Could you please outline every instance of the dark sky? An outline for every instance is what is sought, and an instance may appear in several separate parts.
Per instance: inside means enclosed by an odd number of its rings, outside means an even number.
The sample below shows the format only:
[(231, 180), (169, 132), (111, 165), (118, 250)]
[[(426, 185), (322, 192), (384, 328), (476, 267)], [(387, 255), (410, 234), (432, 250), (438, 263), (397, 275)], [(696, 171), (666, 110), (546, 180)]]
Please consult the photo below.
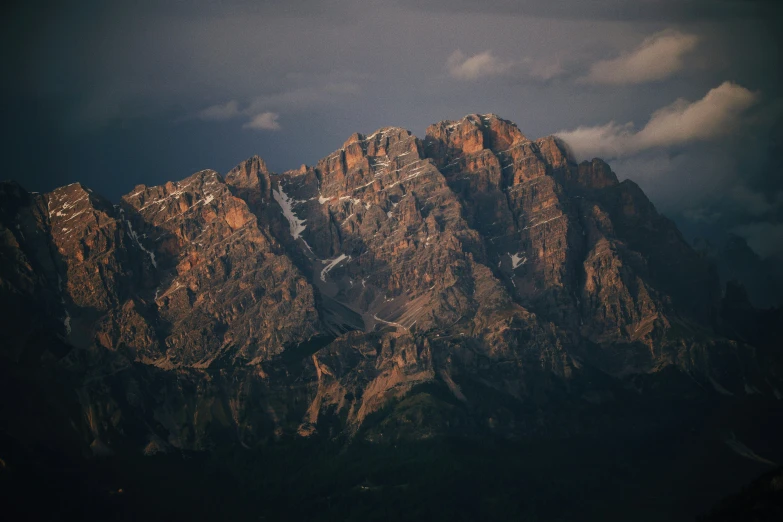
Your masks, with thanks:
[(516, 123), (529, 138), (559, 133), (582, 159), (598, 155), (608, 160), (620, 178), (631, 178), (641, 185), (656, 205), (686, 230), (715, 234), (731, 232), (744, 236), (759, 255), (783, 257), (783, 69), (780, 31), (783, 10), (776, 1), (726, 0), (548, 0), (450, 1), (378, 0), (351, 1), (135, 0), (87, 2), (26, 2), (2, 8), (5, 175), (39, 192), (78, 180), (115, 200), (138, 184), (160, 184), (208, 167), (223, 172), (255, 153), (263, 157), (276, 172), (312, 163), (336, 150), (353, 131), (368, 133), (384, 125), (397, 125), (423, 136), (426, 125), (476, 112), (493, 112)]

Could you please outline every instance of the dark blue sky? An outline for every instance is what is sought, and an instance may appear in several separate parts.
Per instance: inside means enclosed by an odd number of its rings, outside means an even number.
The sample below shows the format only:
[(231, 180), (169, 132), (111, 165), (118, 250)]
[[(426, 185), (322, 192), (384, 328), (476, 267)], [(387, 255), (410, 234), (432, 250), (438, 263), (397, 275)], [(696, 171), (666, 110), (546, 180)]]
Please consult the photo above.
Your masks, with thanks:
[(120, 2), (27, 2), (3, 8), (3, 115), (6, 177), (17, 180), (30, 190), (43, 191), (78, 180), (115, 200), (138, 184), (159, 184), (207, 167), (223, 172), (255, 153), (263, 157), (276, 172), (312, 163), (334, 150), (354, 131), (368, 133), (385, 124), (405, 127), (422, 137), (427, 124), (476, 112), (493, 112), (513, 121), (531, 138), (562, 131), (581, 156), (602, 155), (620, 176), (635, 179), (659, 207), (686, 228), (739, 233), (763, 256), (783, 256), (783, 175), (780, 168), (783, 102), (780, 26), (782, 19), (778, 2), (728, 0), (594, 1), (571, 0), (466, 2), (352, 1), (253, 2), (238, 0), (139, 0)]

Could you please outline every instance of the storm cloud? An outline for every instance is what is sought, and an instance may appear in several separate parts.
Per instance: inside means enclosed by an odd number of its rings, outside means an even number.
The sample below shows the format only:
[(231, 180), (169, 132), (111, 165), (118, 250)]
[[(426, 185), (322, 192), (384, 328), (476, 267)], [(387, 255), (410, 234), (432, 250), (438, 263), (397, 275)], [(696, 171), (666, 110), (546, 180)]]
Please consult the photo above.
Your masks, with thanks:
[(115, 200), (138, 183), (160, 184), (208, 167), (224, 172), (253, 154), (259, 154), (277, 172), (315, 162), (337, 149), (352, 132), (370, 132), (384, 125), (402, 126), (421, 136), (429, 123), (489, 111), (516, 122), (530, 138), (558, 132), (580, 157), (605, 156), (619, 176), (635, 179), (656, 204), (685, 230), (709, 227), (716, 234), (743, 234), (761, 255), (776, 256), (780, 249), (760, 247), (766, 236), (773, 245), (783, 218), (778, 196), (783, 190), (779, 164), (783, 99), (779, 3), (759, 0), (662, 0), (630, 3), (620, 0), (535, 2), (531, 0), (445, 1), (316, 0), (251, 2), (247, 0), (30, 2), (5, 7), (0, 36), (8, 52), (0, 64), (3, 73), (5, 169), (30, 190), (44, 191), (78, 180)]

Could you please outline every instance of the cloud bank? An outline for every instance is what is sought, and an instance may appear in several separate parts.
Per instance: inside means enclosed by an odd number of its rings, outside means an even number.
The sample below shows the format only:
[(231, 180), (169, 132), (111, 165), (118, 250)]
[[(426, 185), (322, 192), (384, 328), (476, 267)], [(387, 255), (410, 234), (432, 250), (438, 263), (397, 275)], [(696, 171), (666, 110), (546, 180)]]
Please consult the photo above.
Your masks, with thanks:
[(758, 101), (758, 95), (741, 86), (730, 82), (726, 82), (709, 91), (701, 100), (691, 102), (681, 99), (653, 113), (646, 125), (637, 132), (633, 123), (619, 124), (612, 121), (604, 125), (589, 127), (579, 127), (573, 130), (561, 131), (555, 134), (570, 146), (576, 156), (580, 158), (599, 156), (610, 158), (632, 155), (647, 149), (674, 146), (696, 141), (707, 141), (729, 134), (740, 126), (743, 113)]
[(698, 41), (697, 36), (671, 31), (665, 31), (651, 36), (643, 41), (637, 48), (614, 59), (599, 61), (592, 65), (587, 75), (579, 79), (580, 82), (593, 84), (616, 85), (638, 84), (662, 80), (668, 78), (685, 67), (683, 57), (689, 52), (694, 49)]

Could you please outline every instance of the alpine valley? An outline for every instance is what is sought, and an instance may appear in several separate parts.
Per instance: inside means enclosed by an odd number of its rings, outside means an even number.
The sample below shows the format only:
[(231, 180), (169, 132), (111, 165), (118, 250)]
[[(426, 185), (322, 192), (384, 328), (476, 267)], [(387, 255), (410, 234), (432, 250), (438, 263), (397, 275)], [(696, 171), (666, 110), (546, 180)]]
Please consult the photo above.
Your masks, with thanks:
[(29, 193), (15, 182), (0, 183), (0, 438), (0, 478), (12, 504), (31, 519), (58, 512), (80, 519), (413, 520), (691, 520), (783, 460), (783, 311), (753, 308), (739, 284), (721, 282), (714, 264), (693, 248), (632, 180), (619, 181), (604, 160), (577, 162), (558, 138), (529, 139), (512, 123), (490, 114), (431, 124), (423, 139), (393, 126), (350, 136), (340, 148), (314, 165), (274, 175), (259, 156), (251, 158), (224, 175), (208, 169), (158, 187), (139, 185), (114, 204), (77, 182), (45, 194)]

